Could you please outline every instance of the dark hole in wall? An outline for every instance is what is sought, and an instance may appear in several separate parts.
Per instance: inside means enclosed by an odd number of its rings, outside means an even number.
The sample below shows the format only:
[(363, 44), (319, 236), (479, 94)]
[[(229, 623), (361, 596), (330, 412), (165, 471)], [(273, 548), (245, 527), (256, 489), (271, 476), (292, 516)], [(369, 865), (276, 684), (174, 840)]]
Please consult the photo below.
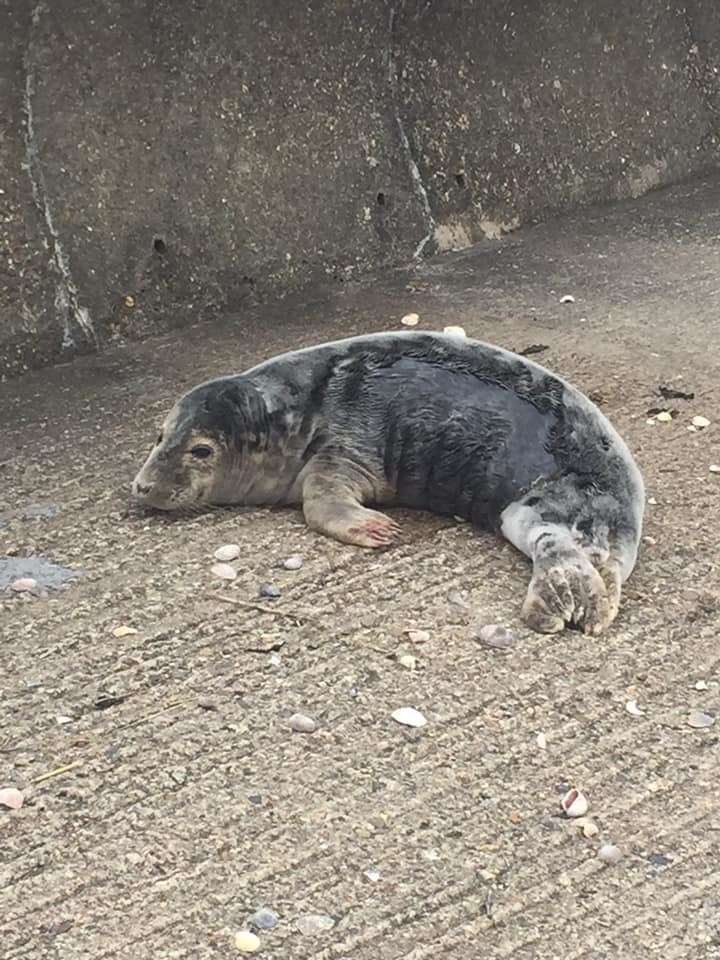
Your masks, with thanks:
[(458, 186), (462, 189), (464, 189), (466, 185), (465, 177), (463, 173), (459, 173), (455, 175), (455, 180)]
[(153, 248), (155, 252), (162, 255), (166, 252), (167, 246), (164, 238), (160, 236), (156, 236), (153, 241)]

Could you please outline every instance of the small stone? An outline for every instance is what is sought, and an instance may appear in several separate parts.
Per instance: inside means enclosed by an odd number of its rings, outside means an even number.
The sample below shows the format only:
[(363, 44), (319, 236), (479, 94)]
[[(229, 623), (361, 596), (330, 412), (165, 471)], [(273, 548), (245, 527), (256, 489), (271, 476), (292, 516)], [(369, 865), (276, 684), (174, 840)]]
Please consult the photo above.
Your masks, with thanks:
[(282, 563), (284, 569), (293, 571), (298, 570), (303, 566), (303, 557), (299, 555), (292, 555), (284, 560)]
[(269, 908), (264, 907), (257, 910), (250, 920), (251, 924), (258, 929), (263, 930), (270, 930), (277, 926), (279, 919), (279, 915)]
[(397, 723), (415, 728), (419, 728), (425, 726), (427, 721), (423, 714), (411, 707), (400, 708), (393, 712), (392, 717)]
[(30, 592), (36, 589), (37, 585), (37, 581), (33, 578), (26, 577), (22, 578), (19, 578), (11, 582), (10, 587), (11, 590), (18, 593), (26, 592)]
[(247, 930), (239, 931), (235, 936), (234, 943), (237, 950), (246, 953), (252, 953), (257, 951), (260, 947), (261, 942), (257, 935)]
[(415, 670), (417, 666), (417, 660), (414, 656), (407, 654), (399, 656), (398, 661), (400, 665), (409, 670)]
[(622, 858), (622, 854), (618, 847), (612, 844), (603, 844), (598, 851), (598, 858), (603, 862), (610, 865), (615, 864)]
[(575, 299), (573, 295), (569, 294), (561, 296), (560, 302), (561, 304), (570, 303), (575, 303)]
[(563, 809), (568, 817), (573, 818), (584, 817), (590, 807), (586, 797), (578, 789), (574, 788), (566, 793), (561, 802)]
[(25, 799), (23, 792), (16, 788), (10, 787), (8, 788), (0, 789), (0, 806), (4, 806), (10, 809), (18, 810), (22, 807)]
[(317, 728), (316, 721), (310, 717), (301, 713), (294, 713), (289, 719), (289, 725), (293, 731), (305, 733), (313, 733)]
[(693, 417), (691, 422), (693, 426), (697, 429), (703, 429), (709, 426), (711, 422), (708, 418), (700, 415)]
[(332, 929), (335, 925), (333, 918), (327, 915), (313, 914), (308, 914), (297, 918), (296, 925), (300, 933), (306, 936), (311, 936), (323, 933)]
[(276, 586), (272, 584), (262, 584), (259, 589), (259, 595), (261, 598), (276, 599), (281, 596), (281, 590)]
[(451, 325), (444, 327), (443, 333), (447, 335), (456, 336), (463, 338), (466, 337), (466, 333), (463, 327)]
[(694, 686), (695, 689), (701, 691), (708, 689), (708, 683), (704, 680), (698, 680)]
[(628, 713), (634, 716), (639, 717), (644, 715), (644, 711), (639, 708), (635, 700), (630, 700), (625, 703), (625, 708)]
[(217, 563), (211, 567), (211, 573), (217, 578), (230, 581), (235, 579), (237, 576), (235, 569), (227, 563)]
[(506, 650), (513, 646), (517, 639), (514, 633), (502, 625), (491, 624), (480, 626), (476, 625), (470, 628), (472, 635), (483, 643), (493, 648)]
[(419, 629), (411, 629), (406, 631), (407, 636), (409, 641), (416, 644), (420, 644), (428, 642), (431, 637), (430, 631)]
[(369, 881), (374, 883), (379, 881), (381, 877), (381, 873), (377, 868), (373, 868), (365, 871), (365, 875)]
[(126, 306), (130, 308), (134, 307), (135, 303), (134, 297), (130, 295), (126, 295), (124, 298), (124, 302)]
[(544, 733), (541, 732), (537, 734), (536, 742), (539, 749), (544, 750), (547, 748), (547, 741), (546, 737)]
[(671, 413), (668, 411), (662, 411), (657, 414), (655, 418), (657, 421), (662, 423), (671, 422), (673, 418)]
[(647, 499), (647, 503), (652, 506), (657, 505), (657, 501), (656, 498), (651, 496)]
[(122, 638), (130, 636), (137, 635), (138, 631), (134, 628), (125, 625), (121, 625), (113, 629), (112, 634), (115, 638)]
[(419, 322), (419, 315), (416, 313), (408, 313), (401, 318), (401, 324), (408, 326), (416, 326)]
[(715, 721), (714, 717), (702, 711), (693, 711), (689, 716), (687, 722), (690, 727), (697, 729), (707, 729), (714, 725)]
[(227, 563), (238, 558), (241, 552), (240, 546), (236, 544), (227, 544), (216, 549), (213, 555), (216, 560), (222, 563)]

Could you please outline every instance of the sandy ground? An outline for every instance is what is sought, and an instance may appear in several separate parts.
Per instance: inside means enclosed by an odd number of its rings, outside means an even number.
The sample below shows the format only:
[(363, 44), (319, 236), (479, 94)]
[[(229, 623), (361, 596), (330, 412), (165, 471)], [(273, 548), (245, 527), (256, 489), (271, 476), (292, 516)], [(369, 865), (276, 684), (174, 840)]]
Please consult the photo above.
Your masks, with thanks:
[[(0, 555), (16, 557), (34, 552), (87, 574), (70, 589), (42, 598), (0, 594), (0, 785), (28, 789), (23, 809), (0, 811), (0, 943), (7, 959), (214, 958), (238, 956), (232, 939), (261, 905), (279, 914), (276, 929), (260, 933), (262, 956), (295, 960), (401, 960), (499, 958), (708, 958), (720, 957), (720, 725), (694, 730), (686, 720), (693, 709), (720, 717), (718, 661), (720, 475), (708, 471), (720, 456), (720, 178), (686, 184), (627, 204), (588, 211), (415, 267), (150, 341), (0, 385)], [(393, 327), (412, 310), (428, 328), (461, 323), (469, 334), (516, 350), (545, 345), (535, 357), (588, 391), (625, 435), (645, 473), (650, 500), (642, 554), (615, 627), (598, 641), (571, 632), (552, 638), (529, 634), (517, 617), (530, 569), (510, 546), (452, 521), (394, 510), (404, 529), (402, 545), (378, 555), (347, 547), (310, 533), (295, 510), (222, 511), (184, 521), (127, 512), (127, 487), (172, 400), (208, 375), (235, 371), (282, 350), (338, 336)], [(569, 784), (583, 788), (600, 832), (589, 839), (560, 813), (560, 799)], [(487, 649), (470, 637), (469, 622), (505, 623), (519, 635), (510, 653)], [(229, 541), (241, 545), (237, 581), (222, 585), (210, 576), (212, 550)], [(429, 723), (417, 731), (397, 725), (390, 714), (403, 705), (420, 709)], [(256, 601), (260, 584), (279, 586), (281, 599), (243, 608), (221, 598)], [(291, 733), (287, 718), (298, 709), (318, 720), (314, 734)], [(333, 928), (311, 936), (300, 929), (307, 913), (331, 916)], [(610, 868), (596, 857), (602, 842), (616, 843), (625, 856)], [(677, 410), (673, 422), (648, 424), (648, 409)], [(22, 518), (29, 505), (57, 506), (57, 516)], [(659, 386), (695, 393), (693, 400), (662, 399)], [(295, 552), (306, 560), (296, 573), (278, 569)], [(696, 414), (712, 421), (702, 432), (686, 429)], [(407, 639), (410, 628), (430, 633), (420, 645)], [(418, 660), (413, 671), (398, 660), (408, 653)], [(459, 590), (470, 609), (447, 599)]]

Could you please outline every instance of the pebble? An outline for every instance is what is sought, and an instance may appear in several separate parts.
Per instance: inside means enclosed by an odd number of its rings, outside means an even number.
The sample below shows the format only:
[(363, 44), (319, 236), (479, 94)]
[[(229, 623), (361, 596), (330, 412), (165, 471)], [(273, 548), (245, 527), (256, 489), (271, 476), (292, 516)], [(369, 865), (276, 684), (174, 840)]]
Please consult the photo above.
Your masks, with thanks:
[(316, 721), (312, 718), (301, 713), (294, 713), (289, 719), (289, 725), (293, 731), (307, 733), (313, 733), (317, 728)]
[(419, 315), (416, 313), (408, 313), (401, 318), (401, 324), (408, 326), (416, 326), (419, 322)]
[(37, 586), (37, 582), (34, 578), (25, 577), (23, 578), (19, 578), (11, 582), (10, 587), (11, 590), (18, 593), (33, 591)]
[(673, 418), (671, 413), (668, 411), (662, 411), (657, 414), (655, 419), (659, 422), (671, 422)]
[(16, 788), (8, 787), (9, 788), (0, 789), (0, 806), (4, 806), (10, 809), (18, 810), (22, 807), (25, 799), (23, 792)]
[(245, 953), (252, 953), (257, 951), (260, 947), (261, 942), (258, 936), (250, 931), (244, 930), (237, 933), (234, 941), (236, 949)]
[(281, 596), (281, 590), (276, 586), (272, 584), (262, 584), (259, 589), (259, 596), (263, 598), (276, 599)]
[(311, 936), (331, 930), (335, 925), (333, 918), (327, 915), (315, 914), (308, 914), (297, 918), (296, 925), (300, 933), (306, 936)]
[(639, 708), (635, 700), (630, 700), (626, 702), (625, 707), (626, 711), (630, 714), (637, 717), (644, 715), (644, 711)]
[(410, 642), (417, 644), (421, 644), (429, 641), (431, 637), (430, 631), (419, 629), (411, 629), (406, 631), (406, 634)]
[(689, 726), (698, 729), (706, 729), (714, 725), (715, 721), (714, 717), (702, 711), (693, 711), (689, 716), (687, 722)]
[(423, 714), (411, 707), (400, 708), (393, 712), (392, 717), (397, 723), (415, 728), (419, 728), (425, 726), (427, 721)]
[(575, 303), (575, 299), (573, 295), (567, 294), (561, 297), (560, 302), (561, 304), (570, 303)]
[(283, 561), (282, 565), (284, 569), (293, 571), (298, 570), (303, 566), (303, 557), (299, 555), (292, 555)]
[(459, 326), (450, 325), (443, 328), (443, 333), (447, 335), (451, 335), (461, 337), (466, 337), (466, 333), (463, 327)]
[(501, 625), (495, 624), (491, 624), (480, 627), (476, 625), (471, 628), (471, 632), (475, 638), (489, 646), (498, 649), (508, 649), (514, 645), (517, 639), (514, 633)]
[(264, 907), (257, 910), (250, 920), (251, 924), (258, 929), (265, 930), (273, 929), (279, 923), (279, 915), (270, 909)]
[(698, 429), (703, 429), (709, 426), (711, 422), (707, 417), (699, 415), (692, 418), (692, 425)]
[(216, 577), (225, 580), (234, 580), (237, 576), (235, 569), (227, 563), (217, 563), (211, 567), (211, 573)]
[(411, 670), (415, 670), (417, 666), (417, 658), (408, 654), (404, 654), (406, 655), (401, 655), (398, 659), (399, 664), (406, 669)]
[(694, 685), (695, 689), (700, 691), (708, 689), (708, 683), (704, 680), (698, 680)]
[(566, 793), (561, 802), (563, 809), (568, 817), (573, 818), (584, 817), (590, 807), (587, 799), (578, 789), (574, 788)]
[(223, 563), (227, 563), (238, 558), (241, 552), (240, 546), (236, 544), (227, 544), (218, 548), (213, 555), (216, 560)]
[(381, 877), (381, 873), (377, 868), (373, 868), (365, 871), (365, 875), (367, 879), (374, 883), (379, 881)]
[(598, 858), (603, 862), (607, 864), (616, 864), (622, 858), (622, 854), (618, 847), (612, 844), (603, 844), (598, 851)]

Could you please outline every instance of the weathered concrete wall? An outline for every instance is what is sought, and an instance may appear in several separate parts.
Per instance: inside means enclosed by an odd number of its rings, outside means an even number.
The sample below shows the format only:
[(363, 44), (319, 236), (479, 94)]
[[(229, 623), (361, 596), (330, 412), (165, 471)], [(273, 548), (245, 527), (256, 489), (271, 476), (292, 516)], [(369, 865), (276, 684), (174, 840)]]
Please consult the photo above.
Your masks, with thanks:
[(225, 312), (322, 277), (344, 280), (368, 268), (470, 243), (569, 205), (636, 194), (715, 164), (718, 158), (720, 19), (714, 0), (694, 0), (680, 7), (656, 0), (636, 6), (614, 0), (510, 3), (497, 0), (317, 0), (305, 4), (265, 0), (49, 0), (34, 7), (20, 0), (0, 0), (0, 104), (4, 120), (0, 142), (3, 263), (0, 267), (0, 371), (11, 372), (118, 337), (135, 336)]

